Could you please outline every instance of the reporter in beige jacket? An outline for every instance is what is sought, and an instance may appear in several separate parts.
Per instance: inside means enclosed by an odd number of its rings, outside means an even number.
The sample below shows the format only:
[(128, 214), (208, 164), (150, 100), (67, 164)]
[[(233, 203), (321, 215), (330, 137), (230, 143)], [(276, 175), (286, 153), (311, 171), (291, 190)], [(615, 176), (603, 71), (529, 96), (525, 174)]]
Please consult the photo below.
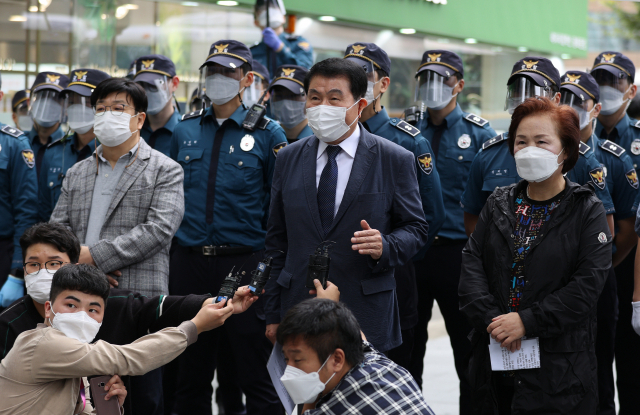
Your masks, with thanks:
[[(106, 298), (109, 294), (109, 285), (105, 275), (96, 268), (85, 264), (62, 266), (53, 277), (50, 299), (45, 305), (45, 323), (32, 330), (23, 333), (17, 338), (13, 348), (0, 363), (0, 414), (64, 415), (94, 413), (89, 401), (84, 405), (82, 394), (83, 378), (96, 375), (127, 375), (138, 376), (168, 363), (182, 353), (187, 346), (195, 342), (199, 333), (211, 330), (222, 325), (228, 317), (246, 310), (256, 299), (246, 287), (241, 287), (226, 308), (224, 302), (205, 306), (191, 321), (186, 321), (175, 328), (169, 328), (143, 337), (128, 345), (118, 346), (101, 341), (89, 345), (99, 328), (105, 311)], [(119, 397), (121, 407), (126, 392), (121, 384), (112, 378), (108, 386), (112, 388), (106, 398)]]

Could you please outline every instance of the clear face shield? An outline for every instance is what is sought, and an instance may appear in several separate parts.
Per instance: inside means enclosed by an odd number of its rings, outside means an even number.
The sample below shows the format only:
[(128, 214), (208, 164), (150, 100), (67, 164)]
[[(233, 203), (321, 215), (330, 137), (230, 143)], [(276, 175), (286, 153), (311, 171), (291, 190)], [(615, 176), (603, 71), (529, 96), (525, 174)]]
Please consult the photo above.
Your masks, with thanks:
[(591, 98), (583, 100), (572, 92), (564, 89), (561, 93), (560, 105), (567, 105), (574, 109), (579, 116), (580, 126), (581, 130), (585, 128), (591, 120), (591, 115), (595, 107), (595, 102), (593, 106), (589, 111), (590, 102)]
[(15, 110), (17, 121), (16, 126), (21, 130), (25, 132), (30, 131), (33, 127), (33, 121), (29, 114), (29, 105), (26, 101), (18, 105), (18, 106)]
[(213, 63), (208, 63), (200, 69), (200, 91), (199, 95), (208, 97), (214, 105), (222, 105), (228, 102), (240, 93), (240, 82), (244, 77), (242, 69), (226, 67)]
[(304, 93), (300, 94), (295, 94), (287, 88), (283, 86), (277, 85), (272, 89), (270, 101), (272, 110), (272, 114), (275, 119), (279, 121), (282, 126), (289, 129), (294, 128), (306, 119), (305, 107), (306, 103), (306, 96)]
[(91, 106), (90, 97), (86, 97), (73, 92), (68, 92), (64, 98), (64, 113), (71, 129), (77, 133), (84, 134), (90, 131), (94, 124), (94, 118), (95, 116), (93, 108)]
[(48, 89), (44, 89), (33, 94), (30, 100), (30, 105), (29, 112), (32, 119), (39, 125), (46, 128), (51, 127), (62, 121), (62, 106), (60, 98), (60, 92), (55, 90)]
[(628, 94), (633, 84), (627, 78), (625, 74), (621, 73), (618, 77), (605, 69), (597, 69), (591, 73), (598, 84), (600, 89), (600, 101), (602, 105), (601, 115), (610, 115), (616, 113), (622, 105), (629, 105), (631, 101)]
[(534, 97), (545, 97), (552, 99), (555, 94), (551, 88), (552, 87), (541, 87), (527, 77), (518, 77), (512, 83), (507, 86), (507, 94), (504, 108), (509, 114), (513, 114), (516, 107), (523, 103), (526, 99)]
[(439, 110), (447, 106), (454, 97), (453, 91), (459, 82), (455, 76), (444, 77), (434, 71), (426, 70), (418, 74), (417, 79), (417, 84), (415, 94), (415, 102), (421, 103), (428, 108)]
[(243, 94), (243, 101), (246, 107), (250, 107), (261, 99), (265, 91), (265, 87), (263, 78), (255, 72), (251, 72), (254, 74), (254, 81), (250, 86), (246, 88)]
[(155, 115), (163, 110), (172, 97), (171, 85), (172, 83), (172, 78), (165, 76), (158, 76), (158, 78), (154, 79), (152, 83), (144, 82), (140, 82), (140, 84), (145, 90), (148, 101), (148, 106), (146, 112), (151, 115)]

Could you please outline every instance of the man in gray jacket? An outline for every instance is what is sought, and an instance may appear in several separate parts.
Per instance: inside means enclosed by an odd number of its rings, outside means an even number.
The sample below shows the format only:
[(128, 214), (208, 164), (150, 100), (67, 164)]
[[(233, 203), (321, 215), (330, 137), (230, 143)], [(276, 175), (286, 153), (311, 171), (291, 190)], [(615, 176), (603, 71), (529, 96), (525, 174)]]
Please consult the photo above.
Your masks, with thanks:
[(69, 227), (81, 241), (80, 263), (94, 264), (103, 272), (113, 274), (118, 280), (110, 279), (113, 285), (151, 296), (168, 295), (169, 255), (170, 243), (182, 220), (184, 211), (183, 170), (176, 162), (151, 148), (139, 135), (146, 116), (147, 100), (144, 89), (130, 80), (113, 78), (100, 83), (91, 95), (91, 104), (95, 112), (94, 132), (101, 144), (90, 158), (78, 163), (68, 170), (62, 185), (62, 192), (51, 218), (51, 222), (59, 222)]

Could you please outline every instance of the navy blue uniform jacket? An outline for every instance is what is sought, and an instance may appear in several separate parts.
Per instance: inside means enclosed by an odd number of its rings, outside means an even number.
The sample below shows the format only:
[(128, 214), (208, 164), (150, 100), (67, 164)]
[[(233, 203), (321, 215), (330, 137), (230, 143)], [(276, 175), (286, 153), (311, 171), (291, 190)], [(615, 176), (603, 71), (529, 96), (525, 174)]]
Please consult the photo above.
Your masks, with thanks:
[[(282, 149), (278, 154), (272, 183), (270, 213), (267, 229), (266, 244), (267, 253), (274, 256), (271, 278), (264, 293), (267, 325), (279, 323), (289, 308), (310, 297), (305, 286), (309, 256), (323, 240), (336, 241), (330, 252), (331, 261), (328, 279), (340, 288), (341, 299), (353, 312), (369, 342), (383, 352), (401, 344), (400, 324), (395, 288), (394, 267), (407, 263), (427, 241), (428, 225), (424, 217), (417, 180), (416, 165), (413, 154), (388, 140), (370, 133), (360, 124), (360, 139), (346, 189), (332, 226), (325, 239), (323, 235), (317, 200), (316, 173), (316, 160), (319, 141), (314, 135), (300, 140)], [(372, 228), (381, 231), (383, 239), (383, 254), (378, 262), (353, 250), (351, 239), (356, 231), (362, 230), (360, 223), (364, 218)], [(276, 252), (277, 249), (286, 252), (286, 257)]]

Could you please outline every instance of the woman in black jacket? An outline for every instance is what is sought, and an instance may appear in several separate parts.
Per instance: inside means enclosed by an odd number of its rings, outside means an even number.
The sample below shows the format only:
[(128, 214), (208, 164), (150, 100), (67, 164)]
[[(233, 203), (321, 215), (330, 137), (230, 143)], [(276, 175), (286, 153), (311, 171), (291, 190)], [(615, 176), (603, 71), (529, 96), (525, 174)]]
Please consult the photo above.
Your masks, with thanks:
[[(572, 108), (556, 105), (546, 98), (531, 98), (516, 108), (509, 130), (509, 144), (521, 181), (516, 184), (496, 190), (488, 200), (480, 215), (479, 221), (464, 250), (459, 290), (460, 309), (473, 325), (470, 376), (476, 414), (595, 414), (597, 407), (597, 363), (595, 355), (596, 319), (596, 304), (611, 265), (611, 237), (603, 207), (590, 186), (580, 186), (566, 179), (563, 174), (573, 168), (579, 155), (579, 120)], [(489, 355), (489, 335), (511, 351), (519, 349), (523, 336), (540, 339), (540, 368), (492, 372)]]

